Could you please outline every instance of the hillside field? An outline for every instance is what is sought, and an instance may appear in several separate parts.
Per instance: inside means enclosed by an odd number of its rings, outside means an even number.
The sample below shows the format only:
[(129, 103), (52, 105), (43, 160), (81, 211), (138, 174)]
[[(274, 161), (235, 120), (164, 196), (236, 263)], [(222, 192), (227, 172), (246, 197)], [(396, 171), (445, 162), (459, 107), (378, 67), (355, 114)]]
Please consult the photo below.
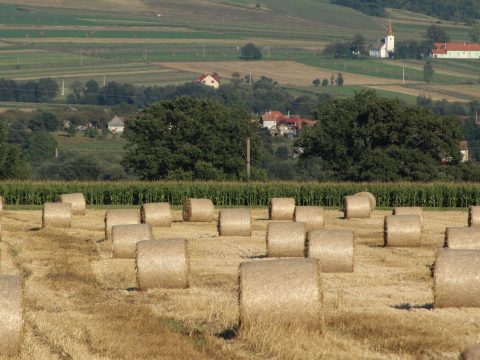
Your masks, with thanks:
[[(11, 1), (1, 0), (0, 8), (0, 77), (23, 80), (51, 77), (61, 84), (65, 82), (67, 95), (73, 82), (94, 79), (101, 84), (105, 81), (127, 82), (137, 85), (157, 85), (178, 84), (195, 79), (200, 70), (221, 72), (227, 80), (231, 75), (228, 69), (235, 66), (236, 71), (246, 75), (255, 65), (239, 61), (239, 48), (249, 42), (253, 42), (263, 48), (264, 60), (281, 62), (261, 71), (257, 76), (266, 75), (283, 84), (285, 75), (294, 79), (287, 82), (289, 86), (304, 91), (307, 85), (314, 91), (311, 81), (318, 77), (330, 78), (332, 72), (346, 73), (346, 86), (368, 87), (373, 84), (388, 95), (397, 95), (402, 98), (426, 95), (435, 100), (468, 101), (480, 99), (477, 92), (470, 92), (467, 83), (478, 82), (479, 61), (434, 61), (435, 75), (433, 86), (420, 88), (410, 83), (423, 84), (423, 60), (400, 61), (329, 59), (321, 55), (322, 49), (330, 42), (348, 40), (355, 34), (362, 34), (369, 45), (385, 34), (385, 19), (372, 18), (348, 8), (330, 4), (327, 0), (276, 1), (264, 0), (258, 9), (255, 1), (246, 0), (177, 2), (165, 0), (131, 2), (116, 0), (86, 1), (81, 3), (61, 0)], [(399, 10), (389, 10), (397, 40), (421, 39), (428, 26), (439, 23), (437, 19)], [(468, 37), (468, 26), (442, 20), (440, 25), (448, 31), (453, 41), (465, 41)], [(296, 68), (305, 65), (317, 69), (306, 72), (296, 80), (294, 67), (283, 68), (283, 61), (288, 61)], [(348, 90), (331, 89), (331, 94), (350, 94)], [(231, 61), (231, 67), (216, 66)], [(199, 64), (183, 66), (183, 62)], [(406, 83), (401, 82), (404, 70)], [(316, 71), (317, 76), (305, 78)], [(189, 68), (178, 71), (174, 67)]]
[(104, 240), (104, 210), (88, 209), (86, 216), (74, 217), (72, 229), (41, 229), (41, 211), (5, 210), (3, 216), (1, 251), (1, 270), (3, 274), (22, 274), (24, 278), (24, 341), (19, 359), (129, 359), (133, 358), (156, 359), (319, 359), (346, 359), (355, 354), (356, 359), (457, 359), (460, 351), (466, 346), (479, 341), (478, 328), (480, 310), (461, 308), (434, 309), (431, 270), (436, 250), (442, 246), (445, 226), (466, 226), (467, 216), (465, 211), (425, 211), (422, 248), (383, 248), (383, 219), (390, 211), (376, 210), (370, 219), (343, 220), (339, 211), (332, 209), (326, 211), (326, 229), (350, 229), (355, 231), (356, 253), (354, 273), (336, 274), (323, 274), (323, 311), (326, 328), (323, 337), (295, 327), (284, 333), (273, 326), (253, 333), (238, 329), (238, 265), (245, 261), (261, 261), (265, 254), (265, 234), (268, 214), (265, 208), (253, 210), (253, 233), (251, 238), (218, 237), (215, 223), (182, 223), (180, 210), (175, 210), (172, 228), (154, 228), (155, 239), (178, 237), (188, 238), (189, 276), (190, 288), (179, 290), (159, 290), (140, 291), (136, 289), (134, 260), (112, 260), (112, 243)]

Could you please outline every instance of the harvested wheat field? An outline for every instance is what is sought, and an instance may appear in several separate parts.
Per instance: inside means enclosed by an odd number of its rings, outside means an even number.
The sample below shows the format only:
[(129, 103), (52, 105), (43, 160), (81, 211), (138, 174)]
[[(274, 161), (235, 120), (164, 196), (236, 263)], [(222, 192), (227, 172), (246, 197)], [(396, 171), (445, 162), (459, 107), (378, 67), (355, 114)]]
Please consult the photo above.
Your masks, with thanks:
[(266, 254), (265, 237), (268, 220), (268, 209), (252, 210), (252, 237), (219, 237), (215, 223), (183, 223), (181, 210), (174, 210), (172, 228), (154, 228), (154, 238), (184, 238), (188, 240), (187, 250), (189, 266), (188, 289), (162, 289), (138, 291), (136, 287), (134, 259), (112, 259), (112, 242), (104, 240), (104, 210), (87, 210), (85, 216), (73, 217), (71, 229), (41, 229), (41, 211), (3, 211), (3, 239), (1, 243), (1, 274), (24, 274), (24, 338), (20, 359), (335, 359), (456, 359), (466, 346), (480, 342), (480, 308), (451, 308), (433, 309), (431, 266), (437, 249), (443, 245), (445, 227), (467, 226), (467, 211), (425, 211), (421, 248), (383, 248), (383, 217), (391, 212), (375, 210), (369, 219), (344, 220), (340, 211), (325, 210), (325, 229), (340, 229), (355, 230), (356, 246), (355, 269), (353, 273), (321, 274), (324, 297), (322, 310), (325, 322), (325, 334), (309, 333), (300, 328), (278, 329), (274, 324), (254, 331), (238, 330), (238, 265), (245, 261), (260, 261)]
[[(240, 73), (242, 76), (251, 72), (254, 79), (258, 79), (263, 76), (272, 78), (280, 84), (302, 86), (311, 86), (312, 79), (319, 78), (329, 78), (335, 71), (313, 67), (292, 61), (256, 61), (252, 62), (238, 61), (230, 61), (226, 62), (162, 62), (156, 64), (169, 68), (196, 73), (210, 73), (214, 71), (224, 78), (231, 78), (232, 74), (236, 72)], [(342, 73), (346, 83), (350, 85), (377, 85), (400, 84), (402, 80), (381, 78), (355, 74), (353, 73), (344, 72)]]

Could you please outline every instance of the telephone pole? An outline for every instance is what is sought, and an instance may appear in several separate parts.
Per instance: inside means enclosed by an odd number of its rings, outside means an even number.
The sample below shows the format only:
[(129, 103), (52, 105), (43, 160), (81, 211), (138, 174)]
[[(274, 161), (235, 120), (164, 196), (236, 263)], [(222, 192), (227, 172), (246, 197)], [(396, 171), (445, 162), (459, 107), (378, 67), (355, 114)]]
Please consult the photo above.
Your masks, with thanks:
[(247, 160), (246, 158), (247, 166), (247, 179), (250, 179), (251, 170), (251, 166), (250, 147), (250, 140), (249, 136), (246, 140), (246, 154)]

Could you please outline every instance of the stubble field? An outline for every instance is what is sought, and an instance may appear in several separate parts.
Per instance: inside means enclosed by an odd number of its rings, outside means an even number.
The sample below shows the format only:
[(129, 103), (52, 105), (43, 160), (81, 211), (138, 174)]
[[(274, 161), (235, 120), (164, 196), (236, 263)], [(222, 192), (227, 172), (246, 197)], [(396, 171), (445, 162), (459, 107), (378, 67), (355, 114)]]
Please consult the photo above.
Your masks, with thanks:
[(265, 255), (266, 209), (254, 209), (253, 233), (251, 238), (219, 237), (214, 223), (182, 223), (180, 210), (174, 211), (173, 228), (154, 228), (155, 238), (183, 237), (188, 239), (189, 275), (190, 289), (136, 291), (134, 260), (112, 260), (111, 243), (104, 240), (104, 210), (88, 210), (86, 217), (74, 217), (72, 229), (41, 229), (41, 211), (5, 211), (3, 217), (3, 237), (1, 245), (1, 273), (6, 274), (22, 273), (25, 277), (24, 296), (25, 336), (20, 359), (208, 359), (344, 359), (353, 357), (360, 359), (455, 359), (465, 346), (479, 341), (480, 309), (433, 309), (431, 268), (436, 250), (442, 246), (445, 226), (466, 226), (467, 215), (466, 211), (428, 211), (424, 213), (424, 232), (421, 248), (383, 248), (383, 218), (389, 211), (375, 211), (369, 220), (343, 220), (339, 211), (326, 210), (326, 229), (355, 229), (356, 243), (355, 272), (350, 274), (323, 274), (325, 334), (321, 336), (296, 328), (281, 331), (273, 325), (261, 332), (238, 331), (238, 265), (245, 261), (260, 261)]

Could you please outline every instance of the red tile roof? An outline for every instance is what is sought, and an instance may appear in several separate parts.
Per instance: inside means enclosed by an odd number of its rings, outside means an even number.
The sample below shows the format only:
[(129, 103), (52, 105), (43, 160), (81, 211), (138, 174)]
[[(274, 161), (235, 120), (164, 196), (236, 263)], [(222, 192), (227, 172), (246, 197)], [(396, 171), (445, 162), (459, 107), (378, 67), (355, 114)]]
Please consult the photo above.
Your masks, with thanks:
[(432, 54), (447, 54), (449, 50), (450, 51), (480, 51), (480, 44), (462, 43), (455, 43), (451, 42), (449, 43), (434, 43), (435, 49), (432, 49)]
[(206, 77), (210, 76), (218, 82), (220, 82), (220, 77), (216, 74), (203, 74), (199, 76), (198, 76), (196, 80), (196, 82), (202, 82)]

